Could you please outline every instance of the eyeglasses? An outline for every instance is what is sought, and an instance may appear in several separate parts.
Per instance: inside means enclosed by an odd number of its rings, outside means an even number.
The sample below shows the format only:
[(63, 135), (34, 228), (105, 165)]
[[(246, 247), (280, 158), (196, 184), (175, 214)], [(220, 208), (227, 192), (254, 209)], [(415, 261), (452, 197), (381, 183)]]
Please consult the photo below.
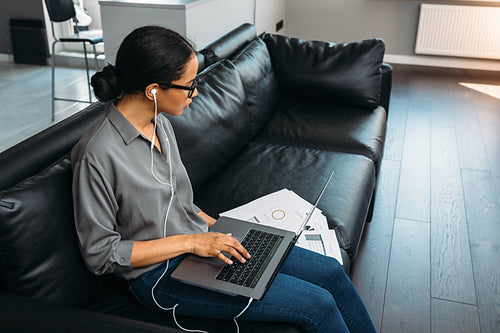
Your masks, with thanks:
[(188, 90), (189, 92), (187, 97), (191, 99), (197, 86), (197, 78), (195, 78), (192, 82), (191, 86), (185, 86), (173, 84), (169, 83), (170, 84), (164, 83), (157, 83), (161, 86), (167, 87), (170, 88), (179, 89)]

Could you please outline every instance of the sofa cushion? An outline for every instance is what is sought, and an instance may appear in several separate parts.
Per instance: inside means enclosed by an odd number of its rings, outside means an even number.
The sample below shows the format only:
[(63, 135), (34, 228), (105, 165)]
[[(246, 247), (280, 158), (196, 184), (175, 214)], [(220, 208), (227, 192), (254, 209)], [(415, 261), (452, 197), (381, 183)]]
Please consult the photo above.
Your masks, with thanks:
[(200, 51), (205, 56), (205, 65), (208, 66), (213, 64), (221, 60), (232, 56), (250, 42), (256, 37), (256, 30), (255, 26), (248, 23), (246, 23), (239, 26), (207, 45)]
[(314, 202), (332, 169), (336, 173), (318, 205), (327, 218), (330, 229), (336, 230), (340, 246), (347, 252), (351, 261), (355, 258), (375, 184), (375, 169), (372, 161), (364, 156), (299, 147), (252, 142), (195, 194), (195, 203), (210, 215), (216, 216), (220, 213), (251, 201), (259, 197), (284, 188), (288, 188), (310, 202)]
[(79, 251), (73, 220), (71, 181), (72, 176), (69, 158), (64, 158), (35, 176), (29, 178), (12, 188), (0, 192), (0, 271), (2, 287), (10, 292), (56, 304), (77, 305), (90, 296), (98, 285), (97, 280), (85, 267)]
[(232, 61), (239, 73), (244, 86), (247, 97), (247, 105), (251, 120), (251, 130), (254, 135), (266, 124), (270, 117), (274, 112), (279, 101), (279, 91), (276, 78), (273, 70), (269, 53), (265, 44), (261, 39), (256, 39), (232, 59)]
[(180, 116), (173, 116), (164, 114), (172, 123), (183, 162), (191, 179), (192, 184), (195, 189), (199, 187), (227, 162), (245, 145), (250, 141), (250, 119), (246, 106), (246, 97), (242, 82), (236, 69), (230, 61), (224, 60), (208, 68), (198, 75), (198, 96), (194, 98), (188, 109)]
[(279, 35), (263, 34), (262, 38), (266, 43), (270, 53), (273, 66), (279, 82), (281, 92), (288, 95), (315, 98), (325, 98), (370, 109), (376, 108), (380, 104), (381, 84), (382, 77), (381, 66), (385, 49), (385, 43), (380, 39), (373, 39), (351, 43), (337, 44), (320, 41), (305, 41), (300, 39), (287, 37)]
[(259, 138), (262, 141), (315, 148), (364, 155), (373, 161), (377, 171), (382, 160), (386, 129), (386, 111), (380, 106), (372, 111), (362, 108), (328, 102), (315, 101), (310, 99), (293, 98), (281, 99), (281, 101), (277, 111), (271, 119)]

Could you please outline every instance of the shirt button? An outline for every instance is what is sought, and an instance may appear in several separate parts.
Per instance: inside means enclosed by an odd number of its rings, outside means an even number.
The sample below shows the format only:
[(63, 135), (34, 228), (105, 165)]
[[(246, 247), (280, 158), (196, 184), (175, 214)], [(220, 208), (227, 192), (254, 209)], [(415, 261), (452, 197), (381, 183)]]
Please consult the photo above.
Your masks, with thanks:
[(125, 259), (121, 258), (119, 262), (120, 262), (120, 264), (124, 265), (126, 263)]

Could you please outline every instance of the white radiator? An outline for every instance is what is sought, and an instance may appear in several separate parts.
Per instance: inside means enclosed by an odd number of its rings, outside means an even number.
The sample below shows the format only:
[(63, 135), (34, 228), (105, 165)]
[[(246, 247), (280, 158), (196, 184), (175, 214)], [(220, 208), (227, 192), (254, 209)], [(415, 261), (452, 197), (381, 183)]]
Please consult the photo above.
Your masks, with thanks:
[(421, 4), (420, 13), (415, 51), (418, 54), (427, 54), (449, 56), (467, 57), (493, 59), (500, 59), (500, 7), (459, 6), (449, 5), (441, 5)]

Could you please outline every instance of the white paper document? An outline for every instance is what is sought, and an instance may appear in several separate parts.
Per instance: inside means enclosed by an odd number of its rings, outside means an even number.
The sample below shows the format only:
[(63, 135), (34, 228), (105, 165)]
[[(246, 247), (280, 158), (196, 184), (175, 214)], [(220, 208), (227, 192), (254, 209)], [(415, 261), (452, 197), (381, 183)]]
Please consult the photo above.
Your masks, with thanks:
[[(220, 214), (222, 216), (243, 220), (292, 231), (298, 234), (301, 226), (312, 205), (292, 191), (284, 189), (256, 199), (246, 204)], [(299, 238), (296, 245), (335, 258), (342, 264), (342, 260), (338, 243), (335, 232), (336, 231), (328, 229), (327, 219), (322, 213), (320, 209), (316, 208), (308, 222), (306, 229)]]
[(343, 264), (339, 245), (336, 237), (335, 230), (329, 230), (331, 229), (319, 231), (313, 230), (304, 231), (299, 238), (296, 245), (324, 255), (332, 257), (338, 260), (340, 264)]

